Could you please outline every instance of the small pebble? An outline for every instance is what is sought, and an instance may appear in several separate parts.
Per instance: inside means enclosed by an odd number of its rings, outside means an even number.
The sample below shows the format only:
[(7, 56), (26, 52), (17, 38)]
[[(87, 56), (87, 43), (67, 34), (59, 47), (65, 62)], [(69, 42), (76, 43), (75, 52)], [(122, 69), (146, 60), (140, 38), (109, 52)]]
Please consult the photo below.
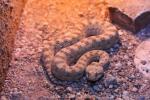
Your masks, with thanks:
[(22, 98), (22, 94), (18, 93), (14, 93), (16, 92), (12, 93), (10, 98), (13, 100), (20, 100)]
[(135, 87), (133, 87), (132, 90), (133, 92), (137, 92), (139, 90)]
[(128, 49), (132, 49), (134, 47), (132, 46), (128, 46)]
[(118, 43), (114, 45), (115, 48), (119, 48), (120, 44), (119, 45)]
[(77, 92), (76, 95), (79, 96), (82, 94), (79, 92)]
[(108, 76), (104, 81), (105, 86), (109, 88), (113, 88), (117, 86), (118, 84), (116, 78), (113, 76)]
[(115, 51), (115, 49), (111, 48), (110, 50), (111, 52)]
[(124, 59), (128, 59), (129, 57), (126, 55), (124, 55)]
[(136, 78), (135, 77), (133, 74), (128, 77), (128, 78), (132, 79)]
[(115, 96), (113, 95), (112, 94), (109, 98), (109, 100), (114, 100)]
[(69, 94), (69, 98), (72, 100), (75, 100), (76, 96), (73, 94)]
[(123, 95), (128, 96), (129, 95), (128, 91), (123, 91)]
[(113, 85), (109, 85), (109, 88), (112, 89), (113, 87)]
[(67, 89), (69, 92), (73, 91), (72, 87), (67, 87)]
[(131, 60), (130, 62), (129, 60), (127, 63), (128, 66), (131, 66), (132, 64)]
[(122, 64), (119, 62), (114, 65), (117, 67), (122, 67)]
[(139, 96), (137, 100), (145, 100), (145, 96)]
[(95, 85), (94, 84), (93, 89), (98, 92), (102, 90), (103, 86), (102, 88), (102, 85)]
[(119, 30), (118, 33), (119, 35), (123, 35), (125, 33), (121, 30)]
[(122, 95), (123, 99), (128, 100), (129, 100), (129, 95), (128, 91), (123, 91), (123, 94)]

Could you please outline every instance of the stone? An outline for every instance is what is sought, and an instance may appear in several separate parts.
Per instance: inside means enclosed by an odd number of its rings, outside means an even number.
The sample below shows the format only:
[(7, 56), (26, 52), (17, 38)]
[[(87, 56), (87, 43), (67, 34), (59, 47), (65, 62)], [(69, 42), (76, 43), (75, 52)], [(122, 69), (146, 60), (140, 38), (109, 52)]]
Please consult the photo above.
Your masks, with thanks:
[(81, 95), (80, 91), (79, 93), (78, 91), (76, 94), (77, 97)]
[(135, 87), (133, 87), (132, 90), (133, 92), (137, 92), (139, 90)]
[(144, 41), (136, 48), (135, 53), (134, 62), (136, 67), (146, 78), (150, 79), (150, 59), (149, 61), (150, 57), (150, 39)]
[(104, 81), (105, 87), (110, 88), (116, 88), (118, 85), (117, 81), (115, 77), (110, 75), (111, 76), (106, 77), (106, 79)]
[(110, 97), (109, 95), (109, 100), (114, 100), (116, 98), (114, 97), (116, 96), (112, 95)]
[(118, 33), (119, 35), (123, 35), (125, 33), (121, 30), (119, 30)]
[(101, 86), (103, 85), (95, 85), (94, 84), (93, 89), (97, 92), (101, 91), (103, 87)]
[(71, 100), (75, 100), (76, 96), (74, 94), (70, 94), (69, 97)]
[(72, 87), (67, 87), (67, 89), (70, 93), (72, 91)]
[(128, 96), (129, 95), (128, 91), (123, 91), (123, 95)]
[(22, 98), (22, 94), (18, 93), (12, 93), (10, 98), (13, 100), (20, 100)]
[(122, 67), (122, 64), (119, 62), (114, 65), (117, 67)]
[(145, 96), (139, 96), (137, 100), (146, 100)]
[(122, 98), (126, 100), (130, 100), (128, 91), (123, 91)]
[(113, 85), (110, 84), (109, 87), (111, 90), (113, 87)]

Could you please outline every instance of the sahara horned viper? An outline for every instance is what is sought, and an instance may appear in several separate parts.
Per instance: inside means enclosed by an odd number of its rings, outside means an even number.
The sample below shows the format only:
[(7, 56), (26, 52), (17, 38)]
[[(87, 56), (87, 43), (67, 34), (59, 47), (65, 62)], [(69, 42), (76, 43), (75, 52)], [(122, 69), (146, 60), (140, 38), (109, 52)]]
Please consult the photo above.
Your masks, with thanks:
[[(44, 62), (44, 66), (45, 66), (47, 71), (50, 75), (51, 72), (57, 79), (71, 81), (80, 79), (84, 74), (85, 73), (88, 80), (92, 81), (96, 81), (97, 80), (102, 76), (103, 72), (103, 67), (107, 64), (109, 63), (109, 54), (102, 50), (107, 49), (108, 49), (114, 45), (119, 39), (118, 33), (116, 27), (110, 23), (108, 22), (100, 22), (101, 27), (101, 31), (100, 34), (93, 35), (84, 37), (85, 38), (79, 39), (79, 37), (75, 35), (61, 38), (60, 39), (52, 40), (49, 42), (44, 42), (44, 48), (41, 56)], [(55, 46), (60, 47), (57, 51)]]

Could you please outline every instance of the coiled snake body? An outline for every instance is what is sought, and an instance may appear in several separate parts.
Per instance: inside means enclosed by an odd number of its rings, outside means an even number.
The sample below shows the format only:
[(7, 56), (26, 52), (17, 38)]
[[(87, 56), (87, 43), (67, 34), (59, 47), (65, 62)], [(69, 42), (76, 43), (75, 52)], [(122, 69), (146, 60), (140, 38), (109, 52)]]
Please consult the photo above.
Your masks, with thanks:
[[(65, 38), (62, 38), (54, 41), (48, 42), (47, 42), (44, 44), (43, 55), (44, 64), (48, 72), (49, 73), (53, 72), (52, 73), (57, 79), (64, 80), (75, 80), (80, 79), (83, 75), (85, 72), (88, 79), (89, 80), (94, 81), (98, 80), (101, 76), (103, 72), (103, 66), (105, 66), (109, 61), (109, 55), (104, 51), (102, 50), (112, 47), (118, 40), (119, 39), (116, 27), (111, 24), (112, 23), (106, 22), (102, 22), (104, 23), (100, 23), (102, 29), (101, 33), (95, 36), (90, 36), (79, 40), (79, 37), (75, 36), (76, 35)], [(56, 45), (60, 47), (59, 50), (56, 50)]]

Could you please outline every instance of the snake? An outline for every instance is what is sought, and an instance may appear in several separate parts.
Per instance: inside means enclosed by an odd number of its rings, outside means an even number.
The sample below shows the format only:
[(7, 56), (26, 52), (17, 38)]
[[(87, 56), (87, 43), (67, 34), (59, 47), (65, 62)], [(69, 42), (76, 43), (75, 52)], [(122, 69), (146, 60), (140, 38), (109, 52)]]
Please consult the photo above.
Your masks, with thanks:
[(81, 38), (76, 34), (70, 34), (67, 36), (62, 36), (61, 38), (52, 40), (50, 41), (45, 41), (44, 44), (42, 53), (42, 57), (44, 65), (45, 68), (49, 75), (51, 74), (57, 79), (64, 81), (71, 81), (78, 80), (85, 75), (88, 80), (92, 81), (96, 81), (101, 78), (104, 72), (104, 66), (105, 66), (109, 63), (110, 59), (109, 54), (104, 50), (109, 49), (114, 45), (114, 44), (118, 42), (119, 38), (118, 32), (116, 26), (107, 21), (99, 23), (101, 27), (101, 31), (97, 34), (92, 33), (87, 35), (83, 38)]

